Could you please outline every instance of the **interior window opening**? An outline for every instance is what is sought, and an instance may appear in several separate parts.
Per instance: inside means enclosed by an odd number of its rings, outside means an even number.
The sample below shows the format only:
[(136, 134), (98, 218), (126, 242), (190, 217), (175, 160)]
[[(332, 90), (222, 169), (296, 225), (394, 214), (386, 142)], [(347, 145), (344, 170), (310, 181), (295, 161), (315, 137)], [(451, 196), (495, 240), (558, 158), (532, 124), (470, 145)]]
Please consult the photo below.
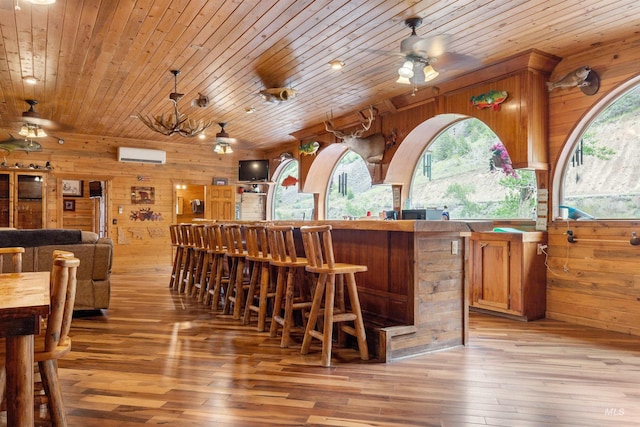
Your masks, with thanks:
[(404, 209), (447, 210), (451, 219), (531, 219), (535, 217), (536, 197), (537, 188), (535, 172), (527, 170), (514, 170), (507, 150), (494, 132), (479, 119), (470, 118), (454, 124), (443, 131), (427, 146), (415, 168), (408, 197), (405, 203)]
[(275, 186), (273, 200), (273, 209), (272, 218), (275, 220), (311, 220), (313, 216), (314, 203), (312, 194), (304, 193), (299, 192), (298, 180), (299, 162), (296, 160), (292, 160), (287, 163), (278, 176)]
[(392, 210), (392, 191), (390, 185), (372, 185), (372, 179), (366, 164), (362, 157), (349, 149), (343, 156), (337, 164), (331, 176), (328, 186), (326, 204), (326, 219), (354, 219), (372, 217), (380, 217), (380, 212)]
[(588, 219), (635, 219), (640, 217), (640, 170), (637, 166), (640, 161), (640, 150), (638, 146), (640, 139), (640, 86), (636, 86), (616, 99), (595, 118), (578, 139), (572, 148), (572, 154), (564, 166), (563, 183), (560, 198), (561, 217), (566, 215), (569, 219), (583, 220)]

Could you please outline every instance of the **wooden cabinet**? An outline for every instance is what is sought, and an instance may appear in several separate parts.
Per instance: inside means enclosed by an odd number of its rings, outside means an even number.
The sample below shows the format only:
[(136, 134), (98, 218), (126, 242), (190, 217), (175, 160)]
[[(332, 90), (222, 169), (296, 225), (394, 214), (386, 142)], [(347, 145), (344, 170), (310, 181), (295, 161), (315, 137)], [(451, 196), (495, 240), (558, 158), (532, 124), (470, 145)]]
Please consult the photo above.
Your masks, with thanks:
[(485, 310), (507, 314), (526, 320), (533, 320), (545, 317), (546, 303), (546, 271), (544, 261), (544, 254), (538, 254), (538, 244), (546, 243), (546, 232), (473, 232), (470, 239), (471, 257), (470, 263), (471, 271), (470, 307)]
[(43, 228), (45, 220), (44, 215), (45, 173), (14, 171), (0, 171), (0, 227), (12, 227), (20, 229), (34, 229)]

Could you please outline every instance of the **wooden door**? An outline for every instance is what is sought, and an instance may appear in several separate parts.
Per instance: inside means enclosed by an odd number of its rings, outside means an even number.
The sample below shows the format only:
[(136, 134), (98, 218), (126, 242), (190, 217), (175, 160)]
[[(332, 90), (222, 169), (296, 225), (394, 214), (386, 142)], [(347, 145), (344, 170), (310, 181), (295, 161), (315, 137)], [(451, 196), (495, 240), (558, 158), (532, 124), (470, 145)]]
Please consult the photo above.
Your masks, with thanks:
[(474, 277), (472, 305), (480, 308), (504, 310), (509, 310), (510, 290), (509, 261), (510, 243), (508, 240), (476, 240), (474, 250), (474, 271), (473, 273)]
[(235, 220), (235, 186), (228, 185), (224, 186), (207, 185), (205, 189), (205, 219), (224, 220)]

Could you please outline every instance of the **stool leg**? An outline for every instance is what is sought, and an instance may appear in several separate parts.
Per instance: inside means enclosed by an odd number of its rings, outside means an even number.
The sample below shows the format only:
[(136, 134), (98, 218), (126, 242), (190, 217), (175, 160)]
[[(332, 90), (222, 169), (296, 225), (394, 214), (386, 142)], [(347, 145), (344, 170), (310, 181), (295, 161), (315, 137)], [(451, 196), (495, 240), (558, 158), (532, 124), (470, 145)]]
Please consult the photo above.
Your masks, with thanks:
[(243, 287), (244, 271), (245, 261), (242, 257), (237, 260), (237, 265), (235, 281), (235, 296), (233, 314), (233, 319), (239, 320), (241, 317), (241, 312), (244, 305), (244, 292)]
[(286, 285), (285, 290), (285, 304), (283, 328), (281, 342), (281, 347), (284, 348), (288, 347), (290, 340), (290, 336), (293, 323), (293, 314), (294, 292), (294, 284), (295, 268), (288, 268)]
[(281, 317), (281, 309), (283, 294), (283, 278), (285, 273), (286, 267), (278, 267), (276, 274), (277, 274), (275, 294), (271, 325), (270, 326), (270, 338), (275, 338), (277, 334), (278, 323), (277, 319)]
[(251, 312), (251, 306), (255, 297), (256, 289), (257, 285), (260, 280), (261, 269), (257, 262), (253, 262), (252, 265), (251, 271), (249, 288), (247, 294), (246, 305), (245, 303), (244, 309), (243, 324), (249, 324), (250, 320)]
[(348, 291), (352, 310), (356, 315), (356, 317), (354, 321), (356, 334), (361, 360), (368, 360), (369, 358), (365, 329), (357, 290), (356, 282), (354, 273), (348, 273), (346, 278)]
[(317, 319), (321, 305), (328, 275), (323, 273), (318, 276), (318, 278), (307, 325), (305, 329), (305, 332), (301, 349), (301, 354), (306, 354), (308, 353), (312, 338), (312, 334), (316, 325)]
[[(227, 285), (226, 291), (224, 294), (223, 314), (230, 314), (231, 294), (232, 290), (235, 285), (237, 272), (238, 268), (238, 258), (232, 257), (231, 265), (229, 277), (229, 281)], [(232, 298), (235, 299), (235, 297)]]
[(328, 280), (329, 283), (325, 286), (325, 298), (324, 319), (324, 323), (321, 364), (325, 367), (329, 367), (331, 360), (332, 343), (333, 323), (333, 313), (335, 297), (335, 286), (336, 278), (334, 274), (330, 274)]
[(258, 326), (257, 330), (262, 333), (265, 329), (267, 313), (267, 302), (269, 291), (270, 278), (269, 269), (269, 263), (261, 263), (259, 303), (258, 320)]
[[(216, 263), (216, 276), (213, 290), (211, 306), (212, 304), (212, 310), (218, 310), (219, 306), (220, 299), (221, 293), (223, 289), (223, 278), (222, 276), (224, 267), (225, 259), (224, 255), (218, 255)], [(224, 295), (228, 294), (228, 281), (225, 282), (224, 289)]]

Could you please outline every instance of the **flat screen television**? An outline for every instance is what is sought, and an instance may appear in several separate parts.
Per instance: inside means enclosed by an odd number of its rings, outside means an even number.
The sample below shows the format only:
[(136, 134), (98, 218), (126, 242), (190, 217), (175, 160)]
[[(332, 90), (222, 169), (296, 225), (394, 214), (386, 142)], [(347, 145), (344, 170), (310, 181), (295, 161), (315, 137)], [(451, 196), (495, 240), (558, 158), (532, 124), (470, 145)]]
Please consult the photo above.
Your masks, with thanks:
[(402, 210), (401, 212), (401, 216), (403, 220), (425, 220), (426, 218), (426, 209), (411, 209), (407, 210)]
[(238, 168), (238, 181), (244, 182), (261, 181), (269, 181), (269, 160), (262, 159), (260, 160), (240, 160)]

